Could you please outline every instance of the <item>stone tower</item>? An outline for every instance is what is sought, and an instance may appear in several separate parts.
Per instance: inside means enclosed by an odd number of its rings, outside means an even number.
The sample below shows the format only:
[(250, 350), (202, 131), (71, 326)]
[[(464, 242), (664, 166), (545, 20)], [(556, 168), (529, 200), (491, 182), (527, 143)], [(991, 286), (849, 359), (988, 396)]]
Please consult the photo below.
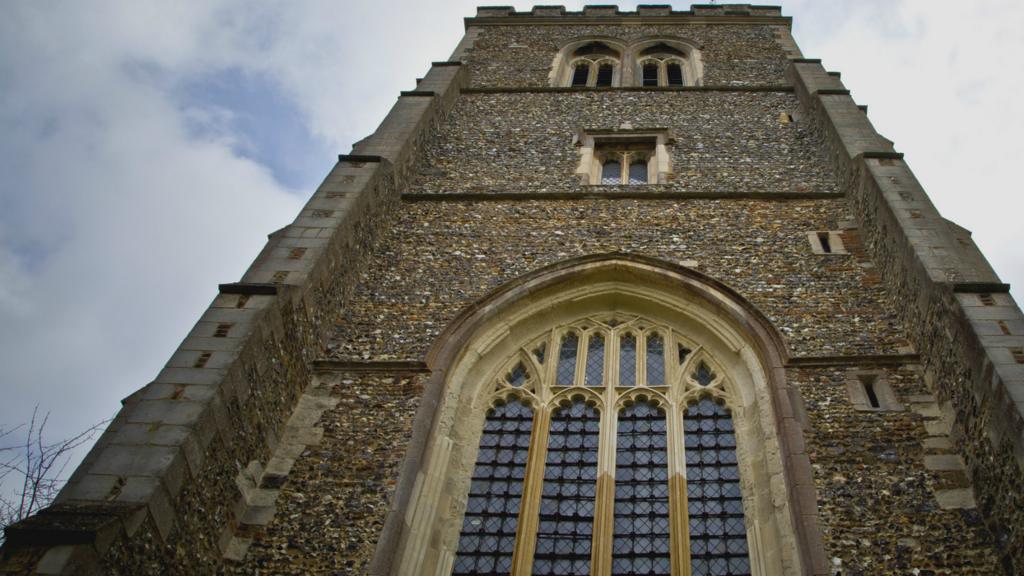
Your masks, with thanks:
[(612, 574), (735, 575), (1012, 574), (1024, 571), (1024, 317), (965, 230), (940, 216), (891, 142), (879, 135), (836, 75), (801, 54), (778, 6), (694, 5), (688, 12), (650, 4), (629, 13), (610, 6), (477, 9), (451, 59), (434, 65), (396, 104), (377, 130), (339, 160), (293, 223), (276, 232), (240, 282), (225, 285), (157, 377), (132, 395), (51, 508), (7, 530), (3, 573), (84, 574)]

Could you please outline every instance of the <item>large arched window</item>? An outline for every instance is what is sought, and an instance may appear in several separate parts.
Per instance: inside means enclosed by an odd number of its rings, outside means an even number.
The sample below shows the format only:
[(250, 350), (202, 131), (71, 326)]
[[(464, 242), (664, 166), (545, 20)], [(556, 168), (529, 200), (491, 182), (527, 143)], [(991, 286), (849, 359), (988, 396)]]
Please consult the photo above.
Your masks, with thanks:
[(820, 573), (824, 555), (815, 514), (813, 485), (793, 409), (786, 405), (785, 371), (777, 334), (740, 299), (701, 275), (638, 257), (584, 257), (519, 280), (473, 306), (444, 333), (426, 360), (434, 374), (420, 414), (430, 417), (418, 426), (421, 447), (407, 464), (416, 474), (404, 475), (375, 562), (382, 574), (579, 574), (752, 575)]
[[(731, 405), (730, 385), (714, 359), (695, 341), (669, 327), (642, 317), (618, 315), (589, 316), (545, 332), (519, 349), (490, 385), (490, 408), (484, 423), (452, 573), (460, 576), (511, 573), (514, 564), (536, 575), (605, 573), (594, 566), (610, 566), (610, 575), (716, 575), (745, 576), (751, 574)], [(685, 477), (671, 477), (670, 461), (685, 462)], [(548, 359), (536, 350), (558, 349), (558, 356)], [(533, 413), (542, 415), (533, 427)]]

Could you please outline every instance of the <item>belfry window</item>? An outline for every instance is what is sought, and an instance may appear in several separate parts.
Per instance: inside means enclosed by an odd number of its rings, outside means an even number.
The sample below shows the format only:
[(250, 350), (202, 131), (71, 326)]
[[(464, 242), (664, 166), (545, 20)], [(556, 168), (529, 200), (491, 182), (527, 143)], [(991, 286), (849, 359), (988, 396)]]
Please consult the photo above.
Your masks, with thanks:
[(611, 87), (617, 84), (618, 74), (621, 57), (619, 51), (602, 42), (594, 41), (575, 49), (567, 58), (569, 74), (567, 85), (571, 87)]
[[(667, 327), (638, 316), (588, 316), (537, 336), (519, 350), (492, 382), (490, 406), (481, 436), (452, 573), (461, 576), (490, 574), (583, 575), (598, 572), (615, 575), (740, 576), (752, 574), (734, 426), (730, 407), (733, 400), (725, 373), (699, 344)], [(558, 349), (550, 367), (535, 350)], [(673, 472), (670, 461), (685, 461), (685, 473)]]
[(641, 86), (683, 86), (687, 84), (686, 72), (689, 56), (683, 51), (664, 43), (659, 43), (641, 50), (638, 55), (639, 60), (640, 82)]

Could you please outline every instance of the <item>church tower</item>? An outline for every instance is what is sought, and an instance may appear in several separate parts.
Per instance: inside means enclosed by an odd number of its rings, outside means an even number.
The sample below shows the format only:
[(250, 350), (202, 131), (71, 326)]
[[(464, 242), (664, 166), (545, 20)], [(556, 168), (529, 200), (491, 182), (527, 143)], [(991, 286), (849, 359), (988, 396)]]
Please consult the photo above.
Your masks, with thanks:
[(965, 230), (939, 214), (892, 143), (877, 133), (838, 76), (800, 53), (779, 7), (713, 3), (679, 11), (660, 5), (584, 7), (479, 8), (449, 60), (435, 63), (397, 102), (377, 130), (342, 156), (293, 223), (275, 233), (240, 282), (226, 284), (160, 373), (130, 397), (52, 507), (8, 529), (0, 573), (51, 574), (349, 574), (410, 575), (555, 574), (713, 576), (932, 574), (1020, 574), (1024, 566), (1024, 317)]

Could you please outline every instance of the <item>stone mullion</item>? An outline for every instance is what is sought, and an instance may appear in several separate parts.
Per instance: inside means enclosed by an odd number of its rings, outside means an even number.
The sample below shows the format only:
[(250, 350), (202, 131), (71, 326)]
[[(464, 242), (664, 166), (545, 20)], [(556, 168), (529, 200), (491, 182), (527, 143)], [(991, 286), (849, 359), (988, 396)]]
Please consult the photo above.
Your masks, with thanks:
[(614, 478), (617, 413), (615, 407), (616, 393), (614, 387), (606, 386), (603, 394), (604, 402), (600, 427), (595, 513), (591, 559), (591, 576), (610, 576), (611, 568), (614, 521)]
[(637, 331), (637, 344), (636, 362), (637, 366), (636, 375), (636, 386), (646, 386), (647, 382), (647, 338), (648, 332), (643, 332)]
[(670, 527), (670, 557), (673, 576), (690, 576), (691, 570), (686, 472), (685, 441), (681, 415), (683, 408), (674, 398), (666, 411), (668, 448)]
[(551, 415), (550, 409), (546, 403), (536, 410), (531, 433), (531, 445), (524, 477), (524, 487), (520, 503), (520, 510), (516, 534), (516, 545), (513, 555), (512, 576), (530, 576), (536, 545), (536, 539), (539, 522), (539, 508), (542, 494)]
[(605, 384), (608, 389), (613, 390), (620, 384), (619, 379), (620, 360), (619, 345), (622, 333), (613, 329), (608, 332), (606, 347), (606, 373)]
[(691, 572), (688, 507), (686, 473), (685, 440), (682, 416), (685, 392), (685, 373), (678, 359), (678, 348), (680, 344), (674, 331), (669, 330), (664, 333), (666, 370), (666, 384), (670, 386), (666, 395), (670, 401), (666, 411), (666, 427), (668, 455), (670, 528), (670, 550), (671, 572), (674, 576), (689, 576)]

